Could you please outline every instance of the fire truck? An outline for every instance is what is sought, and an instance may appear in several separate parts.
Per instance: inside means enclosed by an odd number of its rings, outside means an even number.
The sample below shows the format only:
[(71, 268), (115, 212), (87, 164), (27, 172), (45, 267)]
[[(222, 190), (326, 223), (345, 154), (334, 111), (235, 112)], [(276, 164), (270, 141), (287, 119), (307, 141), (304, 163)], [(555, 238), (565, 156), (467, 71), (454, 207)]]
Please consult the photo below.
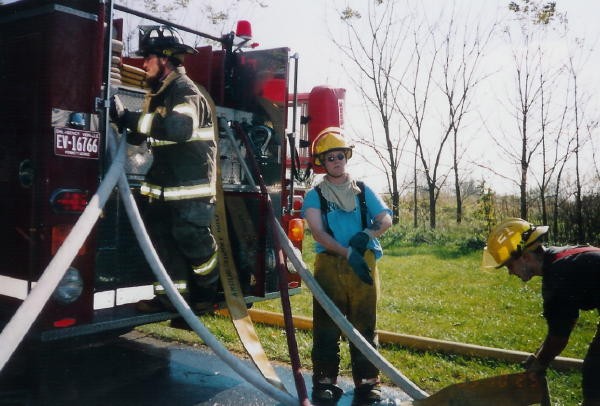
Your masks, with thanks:
[[(86, 0), (23, 0), (0, 3), (0, 236), (0, 326), (5, 325), (31, 291), (94, 194), (110, 166), (109, 138), (116, 134), (106, 117), (109, 96), (116, 93), (131, 111), (140, 109), (146, 91), (141, 61), (126, 51), (123, 19), (133, 15), (145, 25), (167, 25), (194, 38), (198, 53), (185, 58), (187, 74), (210, 95), (217, 109), (211, 114), (219, 129), (219, 161), (231, 248), (246, 304), (280, 297), (276, 264), (276, 240), (268, 216), (273, 212), (295, 246), (302, 249), (302, 222), (299, 217), (303, 194), (311, 179), (310, 143), (315, 134), (327, 126), (342, 126), (344, 91), (320, 86), (305, 94), (296, 93), (297, 57), (288, 48), (262, 49), (250, 46), (251, 26), (246, 20), (238, 23), (236, 32), (214, 37), (108, 1)], [(178, 315), (167, 312), (144, 314), (135, 311), (135, 302), (153, 297), (155, 277), (141, 251), (119, 196), (119, 188), (114, 189), (97, 222), (31, 329), (27, 338), (46, 342), (102, 332), (121, 332), (142, 324), (172, 319)], [(152, 160), (149, 147), (128, 145), (125, 172), (138, 205), (143, 209), (144, 199), (139, 197), (139, 185)], [(299, 293), (300, 279), (291, 265), (287, 265), (288, 294)], [(215, 309), (225, 306), (222, 293), (214, 304)]]

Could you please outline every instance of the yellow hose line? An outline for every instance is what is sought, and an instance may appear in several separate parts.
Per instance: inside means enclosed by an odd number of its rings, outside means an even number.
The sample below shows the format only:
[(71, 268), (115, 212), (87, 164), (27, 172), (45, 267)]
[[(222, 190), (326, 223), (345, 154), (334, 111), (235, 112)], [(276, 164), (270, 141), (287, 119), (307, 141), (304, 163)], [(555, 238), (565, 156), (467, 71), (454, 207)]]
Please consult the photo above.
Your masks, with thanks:
[[(525, 360), (531, 354), (526, 352), (502, 349), (435, 339), (424, 337), (395, 333), (381, 330), (377, 330), (380, 343), (394, 344), (422, 351), (433, 351), (479, 357), (490, 358), (517, 363)], [(254, 309), (249, 309), (249, 314), (254, 322), (281, 327), (284, 327), (284, 322), (283, 315), (278, 313)], [(583, 364), (583, 360), (574, 358), (562, 357), (557, 357), (550, 365), (557, 370), (581, 369)], [(303, 330), (312, 330), (312, 321), (311, 317), (295, 316), (293, 318), (295, 328)], [(217, 313), (227, 316), (226, 310), (221, 310)]]

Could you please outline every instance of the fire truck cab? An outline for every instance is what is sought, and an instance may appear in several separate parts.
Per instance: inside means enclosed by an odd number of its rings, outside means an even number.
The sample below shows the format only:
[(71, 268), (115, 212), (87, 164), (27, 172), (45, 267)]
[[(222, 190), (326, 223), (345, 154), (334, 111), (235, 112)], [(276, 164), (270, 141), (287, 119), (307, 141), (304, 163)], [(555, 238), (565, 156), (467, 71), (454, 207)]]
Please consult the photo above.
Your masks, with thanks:
[[(87, 0), (21, 0), (0, 5), (0, 190), (0, 326), (5, 325), (32, 289), (96, 191), (110, 165), (107, 137), (114, 136), (106, 118), (108, 95), (116, 92), (131, 111), (140, 109), (145, 92), (141, 60), (127, 55), (138, 49), (125, 50), (122, 18), (114, 18), (117, 12), (142, 18), (145, 24), (166, 24), (160, 19), (107, 2)], [(297, 248), (302, 248), (302, 233), (299, 217), (303, 192), (310, 182), (309, 134), (306, 128), (307, 118), (288, 117), (288, 111), (296, 112), (297, 97), (289, 92), (291, 54), (288, 48), (259, 50), (247, 46), (249, 26), (241, 22), (242, 33), (213, 37), (179, 26), (208, 44), (197, 47), (198, 53), (185, 58), (187, 74), (207, 91), (217, 107), (212, 118), (220, 123), (219, 159), (231, 247), (246, 303), (280, 297), (274, 231), (268, 222), (269, 204)], [(47, 341), (106, 331), (118, 331), (177, 316), (171, 313), (140, 314), (135, 309), (134, 302), (152, 297), (154, 276), (138, 245), (116, 187), (94, 227), (30, 332), (30, 337)], [(130, 187), (141, 209), (145, 203), (137, 188), (151, 162), (151, 153), (146, 146), (128, 146), (125, 169)], [(300, 278), (288, 265), (288, 293), (293, 294), (300, 290)], [(343, 104), (343, 93), (329, 92), (336, 106)], [(301, 123), (297, 136), (287, 128), (292, 121)], [(222, 294), (214, 309), (224, 306)], [(257, 184), (263, 178), (266, 194)], [(303, 112), (309, 99), (303, 98)], [(257, 166), (261, 175), (251, 170)]]

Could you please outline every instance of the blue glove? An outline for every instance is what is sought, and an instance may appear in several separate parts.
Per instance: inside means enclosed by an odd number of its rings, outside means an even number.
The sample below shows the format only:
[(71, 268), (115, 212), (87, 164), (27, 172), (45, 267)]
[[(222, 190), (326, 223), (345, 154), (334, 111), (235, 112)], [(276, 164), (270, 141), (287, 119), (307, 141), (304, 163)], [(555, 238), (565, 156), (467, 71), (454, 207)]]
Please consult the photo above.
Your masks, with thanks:
[(353, 270), (362, 281), (370, 285), (373, 285), (373, 280), (371, 276), (371, 271), (367, 264), (362, 255), (357, 252), (359, 251), (350, 247), (348, 249), (348, 261)]
[(349, 246), (358, 251), (362, 255), (364, 255), (369, 241), (371, 237), (364, 231), (360, 231), (355, 234), (349, 241)]

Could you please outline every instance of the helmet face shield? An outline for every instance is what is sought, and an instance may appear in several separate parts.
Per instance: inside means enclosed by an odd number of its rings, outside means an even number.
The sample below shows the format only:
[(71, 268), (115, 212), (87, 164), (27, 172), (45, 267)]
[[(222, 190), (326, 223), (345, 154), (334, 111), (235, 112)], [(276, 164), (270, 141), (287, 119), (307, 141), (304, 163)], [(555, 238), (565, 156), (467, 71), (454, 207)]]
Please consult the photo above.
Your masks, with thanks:
[(524, 220), (516, 218), (510, 218), (494, 228), (490, 234), (487, 241), (487, 245), (484, 249), (482, 261), (482, 267), (487, 268), (499, 268), (505, 265), (508, 260), (514, 257), (518, 257), (536, 242), (541, 237), (546, 234), (548, 230), (548, 226), (536, 226)]

